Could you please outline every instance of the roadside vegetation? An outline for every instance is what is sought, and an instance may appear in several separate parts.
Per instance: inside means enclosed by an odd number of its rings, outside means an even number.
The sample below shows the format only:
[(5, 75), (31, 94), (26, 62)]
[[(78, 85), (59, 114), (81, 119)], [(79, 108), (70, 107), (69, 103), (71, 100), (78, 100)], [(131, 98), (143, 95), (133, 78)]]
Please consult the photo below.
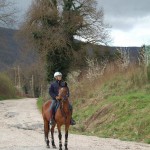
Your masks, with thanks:
[[(72, 97), (74, 108), (74, 117), (77, 122), (76, 126), (72, 128), (73, 132), (82, 134), (95, 135), (100, 137), (117, 138), (124, 140), (130, 140), (143, 142), (150, 143), (150, 127), (149, 129), (150, 121), (150, 115), (149, 117), (150, 109), (150, 83), (149, 79), (150, 75), (148, 70), (150, 69), (148, 66), (146, 72), (143, 68), (136, 66), (131, 67), (121, 71), (112, 71), (106, 72), (102, 75), (100, 74), (95, 76), (92, 73), (90, 78), (89, 74), (89, 70), (85, 73), (82, 79), (78, 82), (73, 74), (71, 75), (71, 79), (69, 84), (71, 88)], [(96, 69), (96, 67), (93, 68)], [(94, 71), (97, 72), (97, 70)]]
[(0, 100), (10, 99), (18, 97), (16, 95), (16, 90), (12, 82), (6, 74), (2, 73), (0, 73)]
[(44, 101), (42, 97), (39, 97), (37, 101), (37, 106), (40, 112), (42, 112), (42, 106), (44, 102)]

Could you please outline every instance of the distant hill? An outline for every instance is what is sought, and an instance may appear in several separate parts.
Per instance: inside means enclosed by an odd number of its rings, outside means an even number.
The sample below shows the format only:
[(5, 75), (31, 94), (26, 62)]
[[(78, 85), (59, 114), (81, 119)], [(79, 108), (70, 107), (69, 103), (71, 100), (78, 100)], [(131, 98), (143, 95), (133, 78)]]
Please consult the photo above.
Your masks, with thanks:
[(4, 69), (9, 66), (10, 66), (15, 63), (16, 59), (19, 59), (20, 53), (19, 49), (19, 45), (15, 39), (14, 37), (16, 32), (16, 30), (9, 29), (5, 28), (1, 28), (0, 26), (0, 70)]
[[(23, 44), (23, 42), (15, 38), (17, 31), (18, 30), (16, 30), (5, 28), (0, 27), (0, 71), (7, 69), (7, 68), (12, 66), (15, 64), (20, 63), (20, 62), (25, 64), (28, 63), (32, 63), (37, 58), (37, 54), (34, 52), (33, 51), (31, 55), (31, 53), (24, 56), (23, 50), (25, 49), (25, 44)], [(112, 47), (96, 45), (97, 46), (88, 46), (87, 49), (87, 53), (92, 56), (94, 52), (93, 49), (97, 49), (98, 53), (101, 55), (102, 55), (106, 52), (109, 52), (110, 54), (115, 52), (117, 48), (124, 50), (126, 49), (126, 47)], [(131, 61), (137, 60), (138, 52), (140, 48), (141, 47), (129, 47), (127, 48), (130, 52), (130, 57)], [(23, 58), (24, 57), (26, 58)]]
[(8, 67), (12, 67), (13, 65), (21, 62), (22, 63), (28, 63), (32, 62), (35, 58), (36, 54), (35, 55), (33, 51), (32, 55), (30, 52), (30, 57), (28, 53), (25, 57), (27, 57), (23, 59), (23, 51), (25, 48), (25, 44), (23, 44), (23, 42), (18, 40), (16, 37), (17, 30), (16, 30), (5, 28), (0, 27), (0, 71), (7, 69)]
[(114, 56), (112, 55), (117, 52), (117, 50), (125, 52), (124, 55), (127, 51), (128, 54), (129, 52), (130, 62), (134, 63), (138, 61), (139, 51), (141, 48), (142, 47), (120, 47), (110, 46), (96, 45), (92, 46), (94, 45), (89, 45), (87, 49), (87, 51), (90, 56), (94, 56), (96, 52), (97, 57), (99, 54), (99, 56), (102, 55), (110, 55)]

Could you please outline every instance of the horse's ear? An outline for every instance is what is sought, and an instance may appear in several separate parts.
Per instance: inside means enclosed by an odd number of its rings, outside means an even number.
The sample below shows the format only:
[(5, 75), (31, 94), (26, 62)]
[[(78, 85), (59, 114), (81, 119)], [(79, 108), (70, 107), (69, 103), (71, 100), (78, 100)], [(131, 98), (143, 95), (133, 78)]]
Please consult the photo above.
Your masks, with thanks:
[(67, 83), (65, 82), (61, 82), (60, 85), (62, 87), (67, 87)]

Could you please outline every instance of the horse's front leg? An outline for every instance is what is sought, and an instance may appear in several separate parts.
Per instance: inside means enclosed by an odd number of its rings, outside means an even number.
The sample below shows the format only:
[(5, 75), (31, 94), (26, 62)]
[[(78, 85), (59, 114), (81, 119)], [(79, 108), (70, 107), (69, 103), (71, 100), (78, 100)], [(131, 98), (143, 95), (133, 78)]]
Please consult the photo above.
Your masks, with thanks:
[(50, 148), (49, 143), (48, 135), (49, 133), (49, 123), (45, 118), (44, 121), (44, 130), (46, 145), (47, 143), (47, 148)]
[(51, 134), (52, 142), (51, 140), (52, 146), (53, 148), (57, 148), (56, 147), (54, 139), (54, 130), (55, 126), (54, 124), (51, 128)]
[(58, 129), (58, 133), (59, 143), (59, 150), (62, 150), (62, 138), (61, 129), (61, 125), (59, 125), (57, 124)]
[(68, 135), (69, 125), (65, 125), (65, 143), (64, 147), (65, 145), (65, 150), (68, 150)]

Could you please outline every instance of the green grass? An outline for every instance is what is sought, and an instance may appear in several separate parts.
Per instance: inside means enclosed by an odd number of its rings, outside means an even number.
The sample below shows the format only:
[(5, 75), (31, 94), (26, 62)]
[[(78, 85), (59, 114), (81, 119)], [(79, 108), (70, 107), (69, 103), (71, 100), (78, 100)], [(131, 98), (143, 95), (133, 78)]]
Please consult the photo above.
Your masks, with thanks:
[(40, 112), (42, 111), (43, 99), (42, 97), (39, 97), (37, 101), (37, 106)]
[[(82, 134), (95, 135), (101, 137), (105, 137), (118, 138), (122, 140), (135, 141), (145, 142), (150, 144), (150, 93), (150, 84), (145, 82), (139, 81), (143, 79), (143, 78), (136, 77), (133, 83), (133, 77), (118, 76), (110, 80), (105, 83), (101, 87), (97, 87), (97, 90), (92, 91), (90, 95), (83, 99), (78, 99), (74, 101), (74, 117), (77, 122), (77, 126), (73, 127), (73, 132), (76, 132)], [(99, 97), (97, 93), (102, 93)]]
[(0, 96), (0, 101), (8, 99), (7, 98), (7, 96)]
[(112, 118), (112, 113), (114, 117), (115, 115), (115, 119), (103, 125), (99, 126), (94, 130), (97, 135), (99, 135), (117, 138), (133, 140), (139, 141), (143, 141), (146, 137), (149, 137), (150, 133), (150, 127), (149, 129), (150, 121), (149, 111), (150, 107), (150, 95), (146, 95), (146, 93), (142, 92), (139, 93), (125, 93), (124, 95), (120, 96), (111, 96), (106, 100), (106, 104), (107, 103), (113, 102), (113, 110), (111, 113), (107, 114), (108, 120), (111, 116)]

